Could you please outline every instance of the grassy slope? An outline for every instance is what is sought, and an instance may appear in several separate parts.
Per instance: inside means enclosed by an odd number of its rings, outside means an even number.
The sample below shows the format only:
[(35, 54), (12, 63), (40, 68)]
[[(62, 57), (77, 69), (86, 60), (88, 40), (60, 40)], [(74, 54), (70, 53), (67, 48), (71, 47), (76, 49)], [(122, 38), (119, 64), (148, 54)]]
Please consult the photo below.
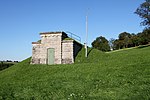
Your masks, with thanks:
[(55, 100), (62, 99), (66, 100), (67, 99), (83, 100), (87, 99), (91, 100), (96, 99), (109, 99), (107, 100), (115, 99), (142, 100), (146, 100), (150, 99), (150, 47), (146, 47), (144, 48), (140, 48), (129, 50), (121, 51), (110, 53), (103, 53), (99, 51), (94, 49), (90, 51), (89, 56), (86, 60), (84, 57), (84, 50), (82, 50), (76, 58), (76, 63), (69, 65), (29, 65), (30, 59), (28, 59), (14, 66), (0, 72), (0, 99), (37, 99), (35, 100), (51, 99)]

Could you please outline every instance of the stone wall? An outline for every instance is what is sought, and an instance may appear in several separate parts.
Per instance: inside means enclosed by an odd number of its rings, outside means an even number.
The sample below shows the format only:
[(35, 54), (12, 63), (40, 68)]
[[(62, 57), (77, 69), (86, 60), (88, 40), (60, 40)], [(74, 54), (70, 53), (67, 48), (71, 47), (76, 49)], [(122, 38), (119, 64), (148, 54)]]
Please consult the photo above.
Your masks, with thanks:
[(34, 64), (40, 64), (40, 58), (41, 58), (39, 54), (40, 54), (40, 50), (41, 44), (36, 42), (32, 42), (33, 47), (32, 50), (32, 59), (31, 63)]
[(80, 50), (81, 50), (82, 46), (82, 45), (77, 42), (73, 40), (63, 40), (62, 43), (62, 64), (69, 64), (74, 63), (75, 58)]
[(55, 51), (54, 58), (54, 63), (57, 64), (61, 64), (61, 48), (62, 34), (60, 33), (56, 34), (41, 34), (41, 44), (42, 46), (41, 53), (43, 61), (42, 64), (46, 64), (47, 60), (48, 60), (47, 57), (47, 50), (50, 48), (54, 48), (54, 53)]
[(47, 64), (48, 58), (47, 51), (49, 48), (53, 48), (55, 52), (54, 55), (54, 63), (57, 64), (61, 64), (62, 59), (61, 48), (62, 47), (61, 44), (62, 38), (66, 36), (65, 34), (62, 36), (63, 33), (61, 32), (49, 32), (47, 33), (40, 33), (41, 39), (41, 43), (34, 42), (32, 43), (33, 47), (32, 54), (32, 62), (30, 63), (35, 64)]
[(31, 63), (34, 64), (47, 64), (48, 62), (48, 50), (49, 48), (53, 48), (54, 50), (54, 64), (69, 64), (74, 63), (74, 60), (77, 54), (82, 47), (82, 45), (73, 40), (62, 40), (68, 37), (66, 33), (62, 32), (48, 32), (46, 33), (40, 33), (41, 38), (41, 42), (40, 43), (38, 42), (32, 42), (33, 47), (32, 52), (32, 59)]
[(74, 63), (73, 52), (73, 40), (63, 40), (62, 43), (62, 64), (69, 64)]

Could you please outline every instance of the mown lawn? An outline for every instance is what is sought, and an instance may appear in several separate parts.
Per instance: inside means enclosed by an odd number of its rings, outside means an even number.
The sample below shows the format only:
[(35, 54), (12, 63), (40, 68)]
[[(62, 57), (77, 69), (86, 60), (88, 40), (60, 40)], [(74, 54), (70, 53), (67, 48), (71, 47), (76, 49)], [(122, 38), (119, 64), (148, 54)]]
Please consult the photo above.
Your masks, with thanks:
[(0, 62), (0, 71), (12, 66), (15, 64), (18, 64), (14, 62)]
[(89, 49), (89, 54), (87, 59), (84, 58), (84, 50), (82, 49), (76, 58), (75, 64), (61, 65), (29, 65), (30, 58), (20, 63), (2, 71), (0, 71), (0, 99), (17, 100), (15, 99), (36, 100), (118, 100), (122, 99), (129, 100), (150, 100), (150, 47), (145, 47), (143, 48), (137, 48), (129, 50), (113, 52), (111, 53), (104, 53), (94, 49)]

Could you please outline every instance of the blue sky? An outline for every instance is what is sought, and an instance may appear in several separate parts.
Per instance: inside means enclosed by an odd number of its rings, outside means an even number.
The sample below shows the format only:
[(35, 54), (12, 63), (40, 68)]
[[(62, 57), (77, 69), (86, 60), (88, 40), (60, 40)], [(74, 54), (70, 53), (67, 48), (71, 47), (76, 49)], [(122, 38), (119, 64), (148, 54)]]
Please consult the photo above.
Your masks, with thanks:
[(39, 32), (64, 31), (69, 31), (76, 34), (81, 37), (83, 44), (85, 40), (85, 18), (88, 7), (89, 8), (89, 12), (88, 25), (89, 29), (88, 42), (89, 47), (92, 41), (99, 36), (105, 36), (108, 40), (111, 38), (117, 38), (119, 33), (126, 31), (126, 32), (135, 33), (141, 32), (144, 28), (140, 26), (141, 19), (133, 13), (136, 9), (144, 0), (0, 0), (0, 56), (0, 60), (17, 60), (21, 61), (31, 56), (32, 54), (32, 47), (31, 43), (40, 39)]

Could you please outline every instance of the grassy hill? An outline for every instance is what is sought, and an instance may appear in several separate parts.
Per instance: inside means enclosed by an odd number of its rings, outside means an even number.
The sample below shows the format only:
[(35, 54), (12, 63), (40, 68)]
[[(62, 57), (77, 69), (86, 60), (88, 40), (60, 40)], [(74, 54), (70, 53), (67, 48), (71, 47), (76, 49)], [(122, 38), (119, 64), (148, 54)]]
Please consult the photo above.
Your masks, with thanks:
[(7, 69), (0, 71), (0, 99), (14, 100), (18, 99), (33, 100), (104, 100), (118, 100), (122, 99), (129, 100), (150, 100), (150, 47), (143, 47), (126, 50), (108, 53), (104, 53), (94, 49), (89, 49), (88, 59), (84, 58), (84, 49), (81, 50), (76, 58), (75, 64), (61, 65), (29, 65), (30, 57), (22, 62)]

